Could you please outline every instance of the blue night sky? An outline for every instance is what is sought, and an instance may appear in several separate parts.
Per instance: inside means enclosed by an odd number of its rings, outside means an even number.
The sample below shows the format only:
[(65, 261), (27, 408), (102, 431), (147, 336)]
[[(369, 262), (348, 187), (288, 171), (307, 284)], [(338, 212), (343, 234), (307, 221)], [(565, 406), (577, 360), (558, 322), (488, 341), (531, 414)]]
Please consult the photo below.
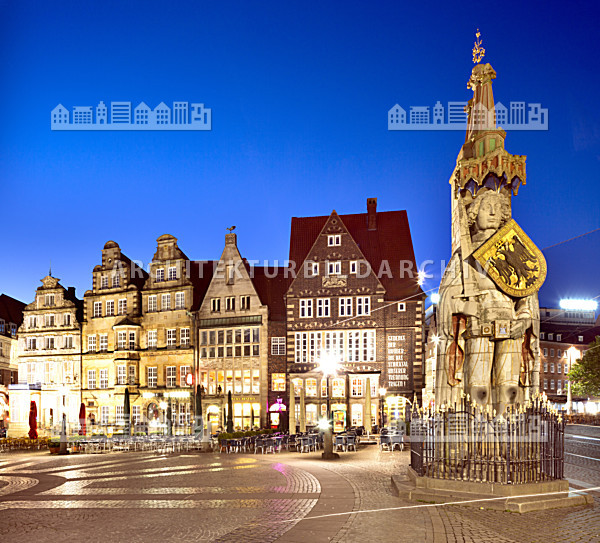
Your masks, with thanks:
[[(178, 238), (180, 246), (191, 259), (217, 259), (221, 253), (227, 226), (236, 225), (240, 250), (249, 259), (285, 260), (288, 254), (290, 217), (365, 212), (367, 197), (378, 197), (378, 210), (407, 209), (418, 262), (435, 260), (425, 290), (438, 286), (441, 261), (450, 257), (450, 176), (465, 135), (461, 132), (388, 132), (386, 111), (397, 103), (406, 108), (471, 98), (466, 85), (472, 66), (471, 53), (476, 27), (481, 29), (486, 58), (498, 73), (494, 86), (495, 101), (541, 102), (549, 111), (549, 131), (508, 133), (506, 150), (528, 156), (527, 183), (513, 201), (513, 216), (542, 250), (600, 227), (598, 196), (600, 130), (597, 25), (600, 8), (594, 2), (473, 4), (377, 2), (66, 2), (40, 3), (0, 1), (0, 178), (2, 182), (3, 245), (0, 254), (0, 291), (29, 302), (52, 260), (52, 272), (66, 285), (76, 285), (78, 296), (91, 287), (91, 273), (106, 241), (113, 238), (130, 258), (149, 262), (155, 252), (156, 238), (167, 232)], [(96, 105), (100, 101), (146, 102), (150, 107), (179, 100), (202, 102), (213, 111), (211, 132), (51, 132), (50, 111), (56, 106)], [(554, 307), (562, 296), (593, 297), (600, 295), (600, 231), (545, 251), (550, 271), (540, 302)]]

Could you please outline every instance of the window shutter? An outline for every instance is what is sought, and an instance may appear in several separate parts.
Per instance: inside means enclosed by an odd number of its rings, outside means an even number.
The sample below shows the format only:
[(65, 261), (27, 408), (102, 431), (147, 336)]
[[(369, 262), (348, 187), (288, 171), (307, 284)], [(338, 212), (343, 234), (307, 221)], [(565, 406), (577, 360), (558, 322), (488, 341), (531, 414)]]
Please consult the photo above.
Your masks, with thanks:
[(163, 386), (166, 386), (167, 382), (167, 367), (165, 366), (163, 366)]

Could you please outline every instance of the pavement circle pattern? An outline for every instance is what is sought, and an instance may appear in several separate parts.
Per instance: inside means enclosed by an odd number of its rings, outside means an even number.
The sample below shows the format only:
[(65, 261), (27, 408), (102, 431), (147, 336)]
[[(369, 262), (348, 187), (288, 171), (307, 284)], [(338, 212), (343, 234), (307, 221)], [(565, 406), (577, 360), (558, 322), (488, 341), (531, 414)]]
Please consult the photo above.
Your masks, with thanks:
[[(390, 475), (405, 475), (409, 459), (408, 452), (382, 452), (371, 446), (346, 454), (337, 462), (323, 462), (317, 454), (284, 453), (272, 455), (232, 454), (182, 454), (118, 453), (56, 457), (43, 453), (2, 455), (0, 461), (0, 505), (2, 542), (33, 541), (40, 543), (63, 540), (150, 542), (203, 541), (252, 543), (257, 542), (355, 542), (375, 539), (379, 542), (473, 542), (490, 541), (502, 543), (600, 541), (600, 493), (594, 493), (594, 506), (530, 513), (522, 515), (454, 506), (431, 507), (403, 501), (392, 494)], [(574, 484), (600, 486), (600, 470), (567, 463), (566, 473)]]

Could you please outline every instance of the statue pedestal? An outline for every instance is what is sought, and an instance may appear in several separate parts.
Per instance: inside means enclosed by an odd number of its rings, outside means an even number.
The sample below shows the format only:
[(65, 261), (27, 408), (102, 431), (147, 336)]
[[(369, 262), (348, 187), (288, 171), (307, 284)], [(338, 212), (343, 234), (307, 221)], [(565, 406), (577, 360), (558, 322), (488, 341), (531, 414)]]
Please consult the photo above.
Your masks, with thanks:
[(541, 510), (588, 505), (593, 503), (593, 497), (581, 491), (574, 491), (570, 489), (567, 480), (559, 480), (520, 484), (505, 484), (452, 480), (418, 476), (413, 469), (409, 466), (406, 479), (392, 475), (392, 485), (396, 495), (409, 500), (443, 504), (448, 503), (486, 509), (524, 513)]

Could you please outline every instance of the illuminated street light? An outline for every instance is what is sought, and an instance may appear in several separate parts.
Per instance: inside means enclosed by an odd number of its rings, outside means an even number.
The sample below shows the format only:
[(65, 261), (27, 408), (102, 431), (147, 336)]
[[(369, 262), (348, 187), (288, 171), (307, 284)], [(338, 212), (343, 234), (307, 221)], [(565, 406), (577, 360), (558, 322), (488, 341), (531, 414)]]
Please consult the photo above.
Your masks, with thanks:
[(438, 304), (440, 299), (440, 297), (439, 293), (432, 293), (430, 296), (431, 303), (434, 304)]
[(423, 270), (422, 270), (418, 272), (418, 276), (417, 281), (418, 285), (421, 286), (423, 285), (427, 276), (426, 272)]

